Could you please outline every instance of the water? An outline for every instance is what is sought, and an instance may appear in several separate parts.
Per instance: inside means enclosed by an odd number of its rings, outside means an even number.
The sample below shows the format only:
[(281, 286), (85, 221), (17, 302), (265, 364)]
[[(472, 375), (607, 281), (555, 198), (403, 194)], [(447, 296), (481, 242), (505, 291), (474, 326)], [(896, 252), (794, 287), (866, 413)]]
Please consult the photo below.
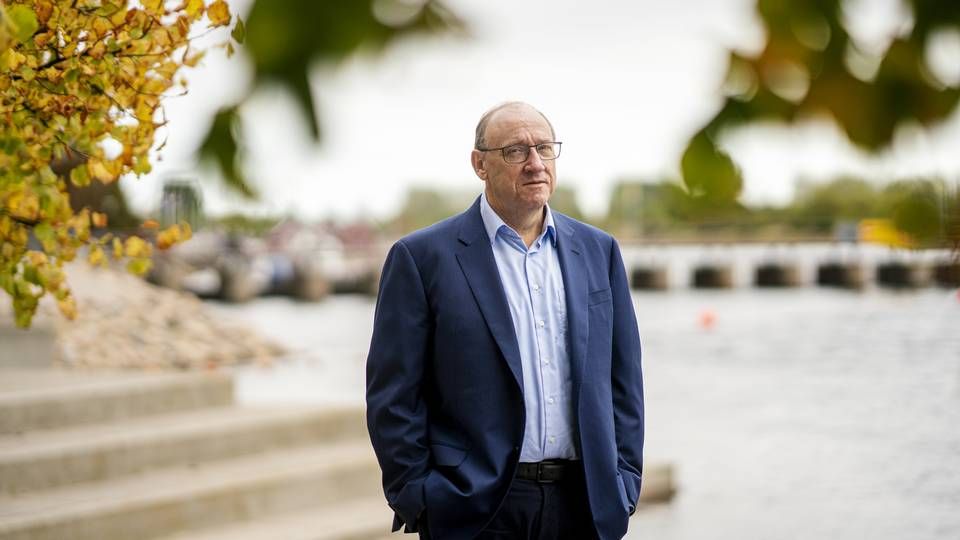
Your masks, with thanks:
[[(808, 288), (774, 291), (739, 288), (713, 292), (682, 290), (634, 295), (644, 347), (648, 462), (673, 462), (679, 491), (671, 504), (645, 508), (634, 517), (628, 538), (659, 539), (960, 539), (960, 297), (956, 291), (933, 289), (899, 293), (875, 289), (853, 292)], [(346, 296), (311, 305), (267, 298), (244, 306), (216, 306), (223, 315), (250, 322), (294, 349), (289, 359), (269, 369), (245, 368), (239, 371), (238, 394), (243, 401), (297, 401), (317, 403), (363, 403), (363, 366), (372, 325), (373, 300)]]

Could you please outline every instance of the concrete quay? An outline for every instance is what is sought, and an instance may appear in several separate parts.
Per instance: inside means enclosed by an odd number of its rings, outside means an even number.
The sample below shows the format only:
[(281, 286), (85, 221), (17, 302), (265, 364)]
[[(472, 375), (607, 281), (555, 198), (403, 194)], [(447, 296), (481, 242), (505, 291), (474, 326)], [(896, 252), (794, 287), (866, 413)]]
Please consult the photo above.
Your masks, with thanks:
[(232, 377), (218, 373), (159, 374), (93, 373), (0, 368), (0, 532), (0, 540), (128, 539), (253, 538), (353, 539), (386, 537), (392, 518), (380, 492), (379, 470), (367, 439), (362, 410), (354, 408), (309, 407), (251, 407), (234, 404)]
[[(392, 515), (381, 494), (379, 469), (368, 441), (362, 408), (346, 406), (248, 406), (235, 403), (232, 375), (218, 372), (166, 373), (90, 372), (5, 367), (0, 366), (0, 540), (228, 540), (279, 538), (291, 540), (355, 540), (388, 538)], [(675, 490), (670, 465), (646, 465), (640, 507), (671, 500)]]

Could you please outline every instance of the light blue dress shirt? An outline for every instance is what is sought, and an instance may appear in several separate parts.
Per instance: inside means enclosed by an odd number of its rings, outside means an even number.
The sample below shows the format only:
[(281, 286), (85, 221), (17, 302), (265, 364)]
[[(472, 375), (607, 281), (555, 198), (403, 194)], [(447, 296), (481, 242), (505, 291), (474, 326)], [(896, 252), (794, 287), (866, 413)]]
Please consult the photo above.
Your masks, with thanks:
[(509, 305), (521, 357), (526, 421), (520, 457), (520, 462), (535, 462), (547, 459), (577, 459), (576, 434), (573, 419), (572, 386), (567, 345), (568, 330), (563, 281), (556, 248), (557, 236), (551, 211), (547, 206), (543, 230), (537, 239), (528, 248), (519, 234), (505, 223), (490, 206), (484, 194), (480, 203), (481, 216), (492, 247), (501, 280)]

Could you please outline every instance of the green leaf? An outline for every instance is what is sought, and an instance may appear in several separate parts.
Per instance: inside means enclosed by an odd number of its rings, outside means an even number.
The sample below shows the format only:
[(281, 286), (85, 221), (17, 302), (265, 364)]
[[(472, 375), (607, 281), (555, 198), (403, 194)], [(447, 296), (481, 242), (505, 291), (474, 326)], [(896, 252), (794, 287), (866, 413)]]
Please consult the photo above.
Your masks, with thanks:
[(70, 179), (73, 184), (78, 187), (84, 187), (90, 185), (90, 178), (87, 167), (85, 165), (81, 165), (74, 168), (70, 171)]
[(14, 5), (7, 11), (7, 15), (14, 26), (15, 30), (14, 36), (17, 41), (22, 43), (30, 40), (39, 27), (36, 15), (32, 9), (24, 5)]
[(234, 28), (231, 33), (231, 35), (236, 42), (243, 44), (246, 34), (244, 24), (241, 18), (238, 15), (237, 22)]
[(109, 1), (104, 3), (96, 12), (97, 14), (105, 17), (109, 17), (124, 7), (121, 4)]
[(14, 280), (12, 276), (9, 272), (0, 272), (0, 289), (5, 291), (12, 296), (14, 292)]
[(682, 157), (681, 166), (684, 182), (691, 195), (695, 197), (701, 197), (713, 205), (724, 206), (733, 204), (739, 195), (742, 187), (740, 172), (731, 159), (726, 153), (719, 149), (705, 132), (700, 132), (690, 142)]
[(45, 251), (50, 252), (56, 249), (56, 234), (50, 223), (46, 222), (39, 222), (34, 228), (33, 232), (38, 241), (40, 241)]
[(149, 271), (152, 266), (152, 261), (148, 258), (137, 258), (129, 261), (127, 265), (127, 269), (129, 272), (139, 276), (143, 276)]
[(36, 267), (31, 264), (24, 264), (23, 271), (23, 279), (28, 283), (36, 285), (41, 285), (40, 277)]
[(248, 199), (257, 199), (257, 194), (249, 184), (237, 162), (238, 149), (236, 132), (240, 130), (236, 106), (223, 109), (218, 112), (200, 149), (200, 154), (202, 158), (215, 160), (223, 174), (224, 179), (228, 188)]
[(141, 156), (136, 159), (135, 164), (132, 171), (138, 175), (149, 173), (152, 169), (149, 159), (145, 156)]

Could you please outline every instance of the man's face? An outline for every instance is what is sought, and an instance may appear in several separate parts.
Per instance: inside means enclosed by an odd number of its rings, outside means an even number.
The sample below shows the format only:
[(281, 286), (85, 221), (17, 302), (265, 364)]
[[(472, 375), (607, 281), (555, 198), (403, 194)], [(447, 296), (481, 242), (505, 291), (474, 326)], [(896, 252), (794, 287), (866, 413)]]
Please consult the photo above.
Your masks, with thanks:
[[(518, 216), (541, 209), (546, 205), (556, 186), (555, 160), (543, 161), (535, 150), (531, 148), (527, 160), (521, 163), (505, 163), (500, 151), (473, 151), (472, 160), (476, 174), (486, 183), (486, 195), (494, 209)], [(490, 119), (484, 135), (485, 148), (498, 148), (515, 144), (532, 145), (554, 141), (549, 124), (538, 112), (528, 107), (518, 106), (506, 108), (496, 112)]]

